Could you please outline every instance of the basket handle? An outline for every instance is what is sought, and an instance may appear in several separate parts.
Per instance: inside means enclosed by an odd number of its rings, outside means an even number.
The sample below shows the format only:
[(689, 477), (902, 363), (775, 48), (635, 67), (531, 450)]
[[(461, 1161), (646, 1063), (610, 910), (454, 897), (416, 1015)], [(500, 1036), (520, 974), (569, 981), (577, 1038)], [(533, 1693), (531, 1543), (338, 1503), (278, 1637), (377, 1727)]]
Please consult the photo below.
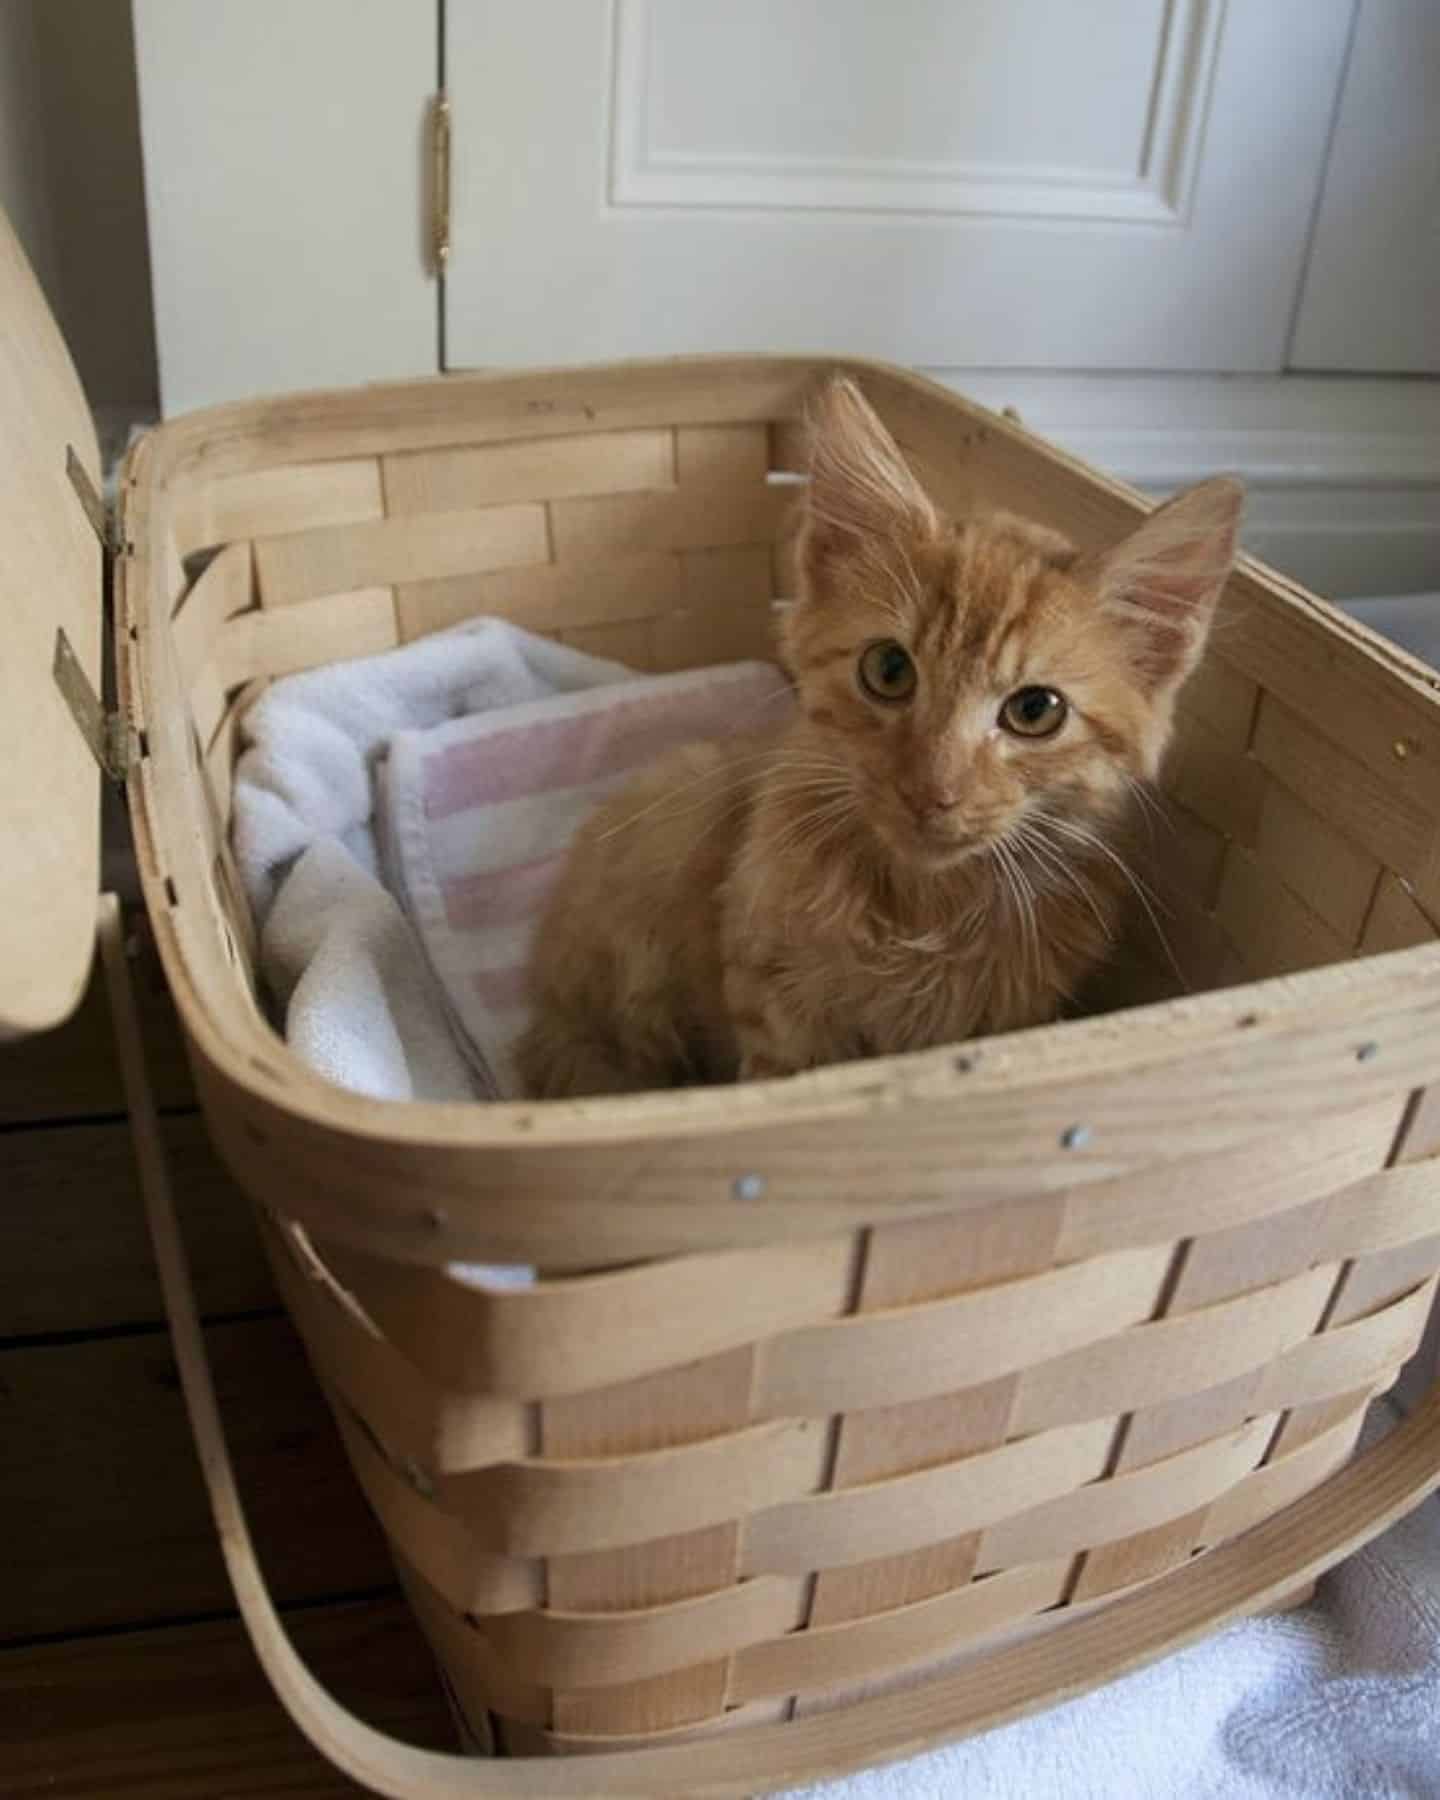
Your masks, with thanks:
[(808, 1719), (667, 1746), (575, 1757), (486, 1760), (422, 1750), (393, 1740), (347, 1712), (320, 1686), (292, 1645), (264, 1583), (238, 1495), (177, 1220), (141, 1041), (118, 901), (110, 894), (100, 901), (99, 936), (143, 1196), (187, 1410), (232, 1586), (257, 1657), (291, 1718), (323, 1755), (360, 1784), (396, 1800), (508, 1800), (529, 1796), (743, 1796), (839, 1775), (862, 1765), (910, 1755), (1013, 1720), (1087, 1691), (1200, 1638), (1226, 1622), (1273, 1605), (1356, 1549), (1440, 1487), (1440, 1379), (1405, 1423), (1310, 1494), (1236, 1539), (1087, 1618), (967, 1665), (962, 1672)]

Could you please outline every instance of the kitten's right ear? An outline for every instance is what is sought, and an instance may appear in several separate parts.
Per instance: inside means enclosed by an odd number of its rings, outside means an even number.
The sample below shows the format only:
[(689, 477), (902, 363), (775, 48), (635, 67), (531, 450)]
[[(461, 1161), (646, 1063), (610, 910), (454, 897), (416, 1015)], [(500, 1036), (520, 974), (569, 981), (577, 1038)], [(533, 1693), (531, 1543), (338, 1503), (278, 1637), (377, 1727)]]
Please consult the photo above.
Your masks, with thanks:
[(837, 376), (825, 388), (809, 414), (810, 453), (809, 478), (803, 509), (806, 557), (823, 560), (828, 554), (850, 552), (867, 541), (924, 538), (936, 536), (939, 521), (933, 504), (911, 472), (900, 449), (852, 380)]
[(1233, 567), (1244, 497), (1242, 485), (1228, 477), (1215, 477), (1187, 489), (1151, 513), (1143, 523), (1115, 548), (1091, 562), (1086, 572), (1096, 581), (1102, 603), (1124, 630), (1133, 664), (1148, 690), (1157, 695), (1175, 692), (1200, 658), (1221, 591)]

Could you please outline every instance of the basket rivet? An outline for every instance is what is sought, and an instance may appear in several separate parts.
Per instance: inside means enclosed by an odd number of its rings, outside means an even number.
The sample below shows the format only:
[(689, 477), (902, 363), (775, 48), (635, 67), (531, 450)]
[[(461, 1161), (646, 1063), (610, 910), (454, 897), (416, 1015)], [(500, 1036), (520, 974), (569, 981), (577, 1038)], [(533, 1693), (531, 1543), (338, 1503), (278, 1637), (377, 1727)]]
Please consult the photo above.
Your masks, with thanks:
[(1069, 1127), (1061, 1134), (1060, 1141), (1061, 1146), (1066, 1149), (1082, 1149), (1088, 1145), (1092, 1137), (1092, 1130), (1088, 1125), (1076, 1124)]
[(743, 1201), (752, 1201), (762, 1197), (766, 1185), (764, 1177), (756, 1173), (747, 1173), (736, 1178), (732, 1185), (733, 1198)]
[(1367, 1041), (1359, 1046), (1355, 1052), (1356, 1060), (1363, 1063), (1372, 1060), (1378, 1055), (1379, 1045), (1374, 1041)]
[(448, 1215), (443, 1209), (433, 1206), (426, 1209), (423, 1215), (423, 1221), (427, 1228), (438, 1231), (446, 1226), (448, 1222)]
[(1413, 740), (1408, 738), (1398, 738), (1393, 742), (1392, 747), (1393, 754), (1397, 760), (1406, 760), (1417, 746)]

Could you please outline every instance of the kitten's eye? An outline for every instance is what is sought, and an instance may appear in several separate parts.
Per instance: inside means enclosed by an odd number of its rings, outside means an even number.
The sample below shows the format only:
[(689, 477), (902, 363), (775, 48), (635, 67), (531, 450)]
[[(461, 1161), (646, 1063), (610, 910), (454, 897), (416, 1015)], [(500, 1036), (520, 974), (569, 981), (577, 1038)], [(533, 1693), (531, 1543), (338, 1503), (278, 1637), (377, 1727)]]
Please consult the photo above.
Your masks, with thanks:
[(861, 656), (858, 667), (859, 679), (864, 690), (878, 700), (895, 703), (907, 700), (915, 691), (917, 676), (915, 666), (908, 652), (894, 640), (883, 640), (870, 645)]
[(1063, 724), (1068, 714), (1068, 702), (1058, 691), (1042, 686), (1029, 686), (1016, 691), (1005, 700), (1000, 710), (1000, 722), (1005, 729), (1016, 735), (1033, 738), (1047, 737), (1055, 734)]

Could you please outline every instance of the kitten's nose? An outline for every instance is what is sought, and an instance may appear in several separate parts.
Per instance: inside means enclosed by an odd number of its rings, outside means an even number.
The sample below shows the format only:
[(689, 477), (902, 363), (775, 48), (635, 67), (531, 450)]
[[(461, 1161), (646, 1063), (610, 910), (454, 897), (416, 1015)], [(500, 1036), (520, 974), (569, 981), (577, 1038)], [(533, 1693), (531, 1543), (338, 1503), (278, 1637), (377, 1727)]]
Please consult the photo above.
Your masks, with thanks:
[(923, 820), (949, 811), (958, 803), (959, 794), (956, 789), (936, 784), (924, 784), (910, 788), (906, 793), (906, 799), (914, 813)]

